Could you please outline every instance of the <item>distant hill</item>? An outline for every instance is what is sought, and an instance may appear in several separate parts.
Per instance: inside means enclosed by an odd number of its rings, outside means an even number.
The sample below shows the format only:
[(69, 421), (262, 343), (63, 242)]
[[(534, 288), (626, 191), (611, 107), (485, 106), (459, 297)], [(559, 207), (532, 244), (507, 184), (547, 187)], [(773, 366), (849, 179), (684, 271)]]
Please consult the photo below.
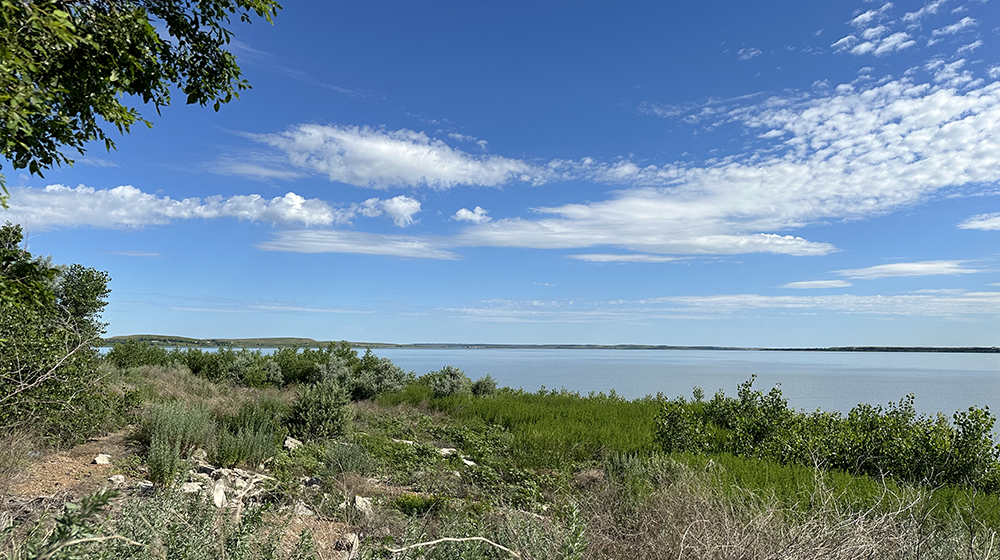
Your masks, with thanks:
[[(865, 352), (936, 352), (959, 353), (1000, 353), (1000, 347), (897, 347), (863, 346), (815, 348), (764, 348), (708, 346), (641, 345), (633, 344), (598, 345), (590, 344), (494, 344), (472, 343), (414, 343), (406, 344), (348, 341), (350, 345), (356, 348), (467, 349), (574, 349), (637, 350), (722, 350), (755, 351), (798, 351)], [(227, 339), (223, 338), (201, 339), (168, 335), (138, 334), (103, 338), (102, 345), (109, 346), (130, 340), (139, 340), (158, 346), (181, 347), (224, 347), (241, 348), (324, 347), (335, 341), (318, 341), (310, 338), (288, 337), (244, 338)]]
[(322, 342), (309, 338), (285, 337), (261, 338), (223, 339), (199, 339), (179, 336), (143, 334), (115, 336), (102, 339), (103, 345), (109, 346), (131, 340), (146, 342), (159, 346), (200, 347), (235, 347), (240, 348), (302, 346), (314, 347), (325, 346), (328, 342)]

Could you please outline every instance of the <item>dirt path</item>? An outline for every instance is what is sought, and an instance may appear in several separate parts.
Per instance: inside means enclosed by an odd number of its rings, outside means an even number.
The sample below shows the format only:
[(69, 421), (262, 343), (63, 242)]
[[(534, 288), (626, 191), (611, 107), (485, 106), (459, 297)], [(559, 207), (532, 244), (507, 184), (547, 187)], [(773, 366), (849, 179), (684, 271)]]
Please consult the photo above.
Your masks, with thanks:
[[(26, 470), (15, 478), (12, 488), (12, 498), (18, 500), (40, 498), (53, 499), (58, 497), (61, 504), (68, 497), (78, 497), (106, 487), (115, 486), (108, 478), (117, 471), (115, 465), (121, 465), (128, 456), (139, 451), (137, 447), (126, 439), (132, 431), (132, 427), (98, 438), (92, 438), (82, 445), (66, 450), (34, 457)], [(98, 454), (106, 454), (110, 456), (111, 464), (98, 465), (93, 463)]]

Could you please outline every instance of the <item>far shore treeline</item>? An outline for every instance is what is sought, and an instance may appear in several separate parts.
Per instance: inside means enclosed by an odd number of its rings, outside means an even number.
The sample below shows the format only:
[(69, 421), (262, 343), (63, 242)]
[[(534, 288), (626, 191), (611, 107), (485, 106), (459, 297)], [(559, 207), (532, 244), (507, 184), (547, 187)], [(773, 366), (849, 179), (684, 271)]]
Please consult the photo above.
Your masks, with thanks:
[[(536, 349), (657, 350), (699, 350), (837, 352), (916, 352), (939, 353), (1000, 353), (1000, 347), (914, 347), (880, 346), (813, 347), (793, 348), (767, 348), (745, 347), (618, 344), (607, 345), (589, 344), (502, 344), (480, 343), (404, 343), (361, 342), (347, 341), (351, 346), (357, 348), (457, 349)], [(100, 341), (101, 346), (109, 347), (127, 341), (137, 341), (164, 347), (190, 347), (269, 348), (297, 347), (310, 348), (322, 348), (338, 341), (318, 341), (310, 338), (294, 337), (234, 338), (217, 338), (201, 339), (167, 335), (139, 334), (107, 337)]]

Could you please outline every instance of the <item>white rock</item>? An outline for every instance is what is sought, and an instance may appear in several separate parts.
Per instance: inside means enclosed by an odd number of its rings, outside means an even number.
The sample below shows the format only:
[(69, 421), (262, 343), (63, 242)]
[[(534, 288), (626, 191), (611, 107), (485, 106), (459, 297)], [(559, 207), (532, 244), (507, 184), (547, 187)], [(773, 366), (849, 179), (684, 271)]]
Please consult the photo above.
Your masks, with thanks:
[(306, 506), (303, 502), (300, 501), (295, 503), (293, 510), (294, 515), (309, 516), (314, 515), (314, 512)]
[(444, 457), (447, 457), (456, 453), (458, 451), (454, 448), (440, 448), (439, 450), (440, 454)]
[(468, 459), (464, 456), (462, 456), (461, 459), (463, 463), (467, 466), (475, 466), (478, 465), (474, 462)]
[(410, 445), (415, 445), (415, 442), (410, 440), (406, 440), (398, 439), (393, 438), (392, 440), (393, 442), (405, 444)]
[(354, 506), (356, 509), (367, 517), (373, 515), (374, 511), (372, 503), (372, 498), (369, 497), (355, 496), (354, 501)]
[(188, 482), (183, 484), (180, 488), (182, 492), (189, 493), (193, 493), (200, 492), (203, 488), (201, 483), (197, 482)]
[(221, 508), (225, 506), (227, 502), (226, 498), (225, 491), (226, 486), (224, 480), (218, 480), (215, 485), (213, 491), (213, 502), (217, 508)]
[(284, 443), (284, 447), (289, 450), (294, 450), (302, 446), (303, 442), (289, 436), (285, 439)]
[(107, 454), (98, 454), (93, 461), (92, 464), (103, 465), (107, 465), (111, 464), (111, 456)]
[(120, 474), (110, 476), (108, 480), (112, 483), (117, 486), (124, 484), (126, 480), (125, 476)]

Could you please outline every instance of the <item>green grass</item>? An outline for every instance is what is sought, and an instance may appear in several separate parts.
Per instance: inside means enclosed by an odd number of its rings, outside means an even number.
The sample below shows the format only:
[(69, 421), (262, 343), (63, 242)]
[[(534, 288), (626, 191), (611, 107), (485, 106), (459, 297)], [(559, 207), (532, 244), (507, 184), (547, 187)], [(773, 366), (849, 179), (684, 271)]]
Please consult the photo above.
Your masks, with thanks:
[(378, 401), (384, 405), (410, 404), (421, 405), (445, 413), (455, 422), (477, 430), (484, 430), (485, 426), (499, 427), (510, 433), (512, 458), (517, 466), (524, 468), (569, 468), (577, 464), (598, 461), (616, 454), (654, 451), (653, 429), (655, 417), (661, 406), (654, 399), (627, 400), (603, 394), (584, 396), (568, 392), (544, 392), (530, 393), (505, 389), (492, 396), (482, 397), (466, 394), (434, 398), (426, 387), (415, 383), (398, 393), (383, 396)]

